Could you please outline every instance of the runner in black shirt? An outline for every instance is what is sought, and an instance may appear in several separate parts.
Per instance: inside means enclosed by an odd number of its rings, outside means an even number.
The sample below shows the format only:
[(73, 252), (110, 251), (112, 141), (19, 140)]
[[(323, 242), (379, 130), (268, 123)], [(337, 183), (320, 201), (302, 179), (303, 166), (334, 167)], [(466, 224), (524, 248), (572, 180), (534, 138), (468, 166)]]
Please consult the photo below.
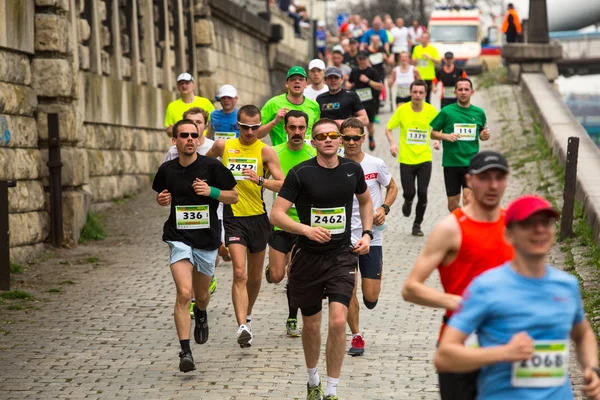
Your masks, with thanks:
[(319, 105), (321, 114), (321, 118), (327, 118), (335, 120), (339, 126), (346, 118), (355, 117), (361, 121), (365, 126), (369, 122), (368, 117), (363, 105), (358, 96), (355, 92), (347, 91), (341, 87), (343, 80), (342, 78), (343, 74), (340, 68), (336, 67), (328, 67), (325, 73), (326, 82), (330, 91), (319, 95), (316, 100)]
[(199, 344), (205, 343), (208, 338), (208, 326), (206, 309), (210, 299), (209, 287), (214, 271), (215, 262), (221, 242), (220, 227), (218, 222), (217, 211), (219, 202), (233, 205), (239, 198), (235, 189), (236, 182), (230, 171), (219, 162), (196, 153), (196, 141), (199, 136), (196, 124), (192, 120), (184, 119), (172, 126), (173, 142), (177, 147), (179, 157), (162, 164), (155, 176), (152, 187), (157, 193), (157, 203), (162, 206), (170, 206), (171, 210), (168, 220), (164, 223), (163, 240), (170, 246), (170, 266), (177, 290), (177, 294), (174, 312), (177, 331), (181, 347), (179, 369), (183, 372), (193, 371), (195, 367), (190, 347), (190, 323), (189, 310), (193, 285), (196, 300), (194, 311), (196, 324), (194, 331), (195, 341)]
[(438, 82), (442, 81), (442, 91), (441, 106), (442, 108), (446, 106), (457, 102), (456, 94), (454, 93), (457, 80), (460, 78), (466, 78), (467, 75), (464, 69), (456, 67), (454, 63), (453, 52), (445, 52), (444, 63), (442, 68), (436, 71), (436, 76), (433, 82), (433, 92), (437, 93), (437, 86)]
[(368, 130), (369, 134), (369, 148), (372, 152), (375, 148), (374, 131), (375, 133), (374, 121), (379, 109), (379, 97), (380, 93), (383, 88), (382, 78), (375, 69), (369, 66), (368, 58), (369, 54), (362, 50), (358, 55), (359, 68), (354, 70), (349, 78), (349, 82), (354, 85), (354, 90), (361, 100), (369, 118)]
[(357, 58), (359, 46), (358, 42), (355, 38), (351, 38), (349, 41), (349, 51), (344, 54), (344, 58), (343, 63), (354, 69), (358, 68), (358, 63)]
[[(308, 372), (308, 398), (323, 398), (323, 392), (317, 371), (320, 349), (322, 300), (326, 295), (329, 300), (329, 336), (326, 350), (327, 364), (327, 385), (324, 398), (335, 398), (345, 349), (345, 322), (355, 283), (357, 263), (356, 254), (368, 254), (372, 233), (373, 213), (371, 196), (366, 184), (362, 168), (356, 162), (338, 157), (336, 153), (342, 139), (338, 127), (334, 120), (322, 119), (313, 124), (312, 141), (317, 151), (317, 156), (296, 166), (290, 170), (271, 212), (271, 223), (288, 232), (299, 235), (297, 247), (293, 253), (289, 276), (290, 304), (301, 308), (304, 324), (302, 333), (303, 345)], [(362, 236), (355, 244), (351, 244), (351, 219), (354, 194), (357, 198), (364, 231)], [(301, 222), (294, 222), (286, 213), (295, 204)]]

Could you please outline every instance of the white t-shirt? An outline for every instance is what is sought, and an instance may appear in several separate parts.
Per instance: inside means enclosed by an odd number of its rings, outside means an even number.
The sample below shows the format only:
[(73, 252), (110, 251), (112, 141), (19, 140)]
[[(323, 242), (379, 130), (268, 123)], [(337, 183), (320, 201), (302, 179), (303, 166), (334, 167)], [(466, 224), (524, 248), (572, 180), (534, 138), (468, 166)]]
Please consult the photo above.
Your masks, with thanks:
[(328, 92), (329, 90), (328, 86), (325, 84), (322, 89), (318, 91), (312, 88), (312, 84), (311, 84), (304, 89), (304, 96), (314, 101), (315, 101), (318, 95)]
[[(383, 203), (383, 198), (382, 187), (388, 186), (392, 178), (392, 176), (383, 160), (365, 153), (365, 156), (360, 164), (365, 174), (365, 179), (371, 195), (373, 204), (374, 211), (378, 209)], [(362, 236), (362, 223), (360, 217), (358, 200), (354, 195), (351, 226), (352, 228), (352, 243), (355, 244)], [(382, 232), (373, 228), (374, 239), (370, 242), (372, 246), (382, 246)]]
[(413, 26), (411, 26), (408, 30), (408, 35), (411, 40), (413, 43), (413, 45), (417, 45), (416, 39), (422, 38), (421, 37), (424, 32), (421, 26), (420, 26), (415, 30)]
[(392, 28), (390, 32), (393, 38), (393, 43), (392, 52), (398, 54), (404, 51), (408, 51), (408, 28), (404, 27), (400, 27), (402, 28), (396, 27)]

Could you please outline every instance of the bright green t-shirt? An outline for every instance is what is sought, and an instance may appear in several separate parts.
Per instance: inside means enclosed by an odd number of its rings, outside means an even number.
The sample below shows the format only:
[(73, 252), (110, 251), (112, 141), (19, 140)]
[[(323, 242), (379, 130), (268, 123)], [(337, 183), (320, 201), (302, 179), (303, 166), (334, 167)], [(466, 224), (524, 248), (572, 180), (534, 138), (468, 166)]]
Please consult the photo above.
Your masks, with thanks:
[[(276, 96), (267, 101), (261, 110), (262, 118), (262, 125), (266, 124), (274, 120), (277, 113), (281, 108), (287, 108), (291, 110), (299, 110), (305, 112), (308, 116), (308, 124), (306, 134), (306, 138), (311, 138), (312, 132), (312, 126), (320, 117), (320, 109), (317, 102), (304, 97), (304, 101), (301, 105), (296, 105), (289, 102), (287, 98), (287, 93)], [(274, 126), (270, 133), (271, 142), (273, 146), (276, 146), (287, 141), (287, 136), (284, 130), (284, 119)]]
[[(286, 177), (289, 171), (289, 170), (299, 164), (316, 156), (316, 149), (310, 145), (305, 143), (303, 148), (298, 151), (293, 151), (288, 148), (287, 141), (274, 147), (275, 150), (279, 159), (281, 168)], [(299, 218), (295, 206), (292, 206), (287, 214), (295, 221), (299, 223)], [(281, 230), (278, 227), (274, 227), (275, 230)], [(274, 193), (275, 198), (278, 193)]]
[(199, 96), (195, 96), (195, 100), (190, 103), (184, 103), (182, 99), (180, 98), (170, 103), (167, 107), (165, 117), (165, 127), (169, 128), (168, 127), (183, 119), (183, 114), (188, 110), (193, 107), (197, 107), (201, 108), (207, 112), (210, 120), (210, 113), (215, 110), (214, 105), (207, 99)]
[(397, 108), (387, 125), (387, 129), (392, 130), (400, 126), (399, 150), (398, 159), (398, 163), (413, 165), (424, 163), (432, 160), (432, 151), (430, 145), (430, 124), (434, 119), (438, 113), (435, 107), (428, 103), (423, 102), (423, 109), (419, 112), (415, 112), (412, 108), (410, 101)]
[(485, 112), (481, 108), (471, 105), (467, 108), (459, 106), (457, 102), (443, 108), (432, 122), (431, 127), (435, 130), (444, 133), (457, 133), (461, 137), (455, 142), (442, 141), (443, 148), (442, 167), (468, 167), (473, 156), (479, 152), (479, 138), (480, 132), (485, 126), (487, 122)]
[(416, 61), (416, 65), (419, 72), (422, 80), (433, 80), (435, 77), (435, 63), (431, 60), (424, 57), (424, 53), (432, 57), (437, 60), (441, 59), (437, 50), (434, 46), (430, 45), (424, 48), (422, 45), (417, 45), (413, 51), (412, 58)]

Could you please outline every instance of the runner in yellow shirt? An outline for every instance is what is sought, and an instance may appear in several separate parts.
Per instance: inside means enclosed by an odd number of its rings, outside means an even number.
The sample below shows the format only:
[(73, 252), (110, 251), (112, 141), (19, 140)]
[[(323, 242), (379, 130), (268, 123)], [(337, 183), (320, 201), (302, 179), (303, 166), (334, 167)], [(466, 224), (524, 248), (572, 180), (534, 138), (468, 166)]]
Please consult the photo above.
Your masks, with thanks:
[(437, 50), (434, 46), (430, 45), (430, 34), (426, 32), (421, 35), (421, 44), (416, 46), (413, 51), (412, 57), (414, 65), (416, 65), (422, 79), (427, 83), (428, 87), (425, 102), (430, 103), (431, 92), (432, 88), (432, 82), (435, 77), (435, 65), (441, 65), (441, 59)]
[[(415, 211), (416, 215), (412, 230), (412, 234), (416, 236), (423, 236), (420, 226), (423, 220), (427, 202), (427, 194), (432, 168), (432, 151), (430, 145), (430, 124), (437, 114), (437, 109), (424, 101), (427, 85), (424, 80), (416, 80), (410, 86), (411, 101), (399, 106), (388, 123), (386, 130), (386, 135), (389, 143), (392, 156), (397, 157), (400, 164), (400, 178), (403, 191), (404, 203), (402, 207), (403, 216), (410, 217), (412, 203), (416, 194), (418, 199)], [(400, 148), (396, 145), (393, 135), (393, 129), (400, 127), (399, 142)], [(434, 148), (439, 149), (439, 141), (434, 141)], [(417, 185), (415, 189), (415, 180)]]
[[(211, 101), (206, 98), (194, 95), (195, 87), (194, 79), (192, 75), (186, 72), (179, 75), (177, 79), (177, 87), (180, 97), (176, 100), (170, 103), (167, 107), (165, 115), (165, 126), (167, 129), (167, 133), (171, 138), (172, 134), (172, 128), (174, 124), (183, 118), (183, 114), (189, 109), (194, 107), (198, 107), (206, 111), (209, 115), (209, 119), (206, 123), (207, 127), (210, 120), (210, 113), (215, 110), (214, 106)], [(206, 135), (206, 128), (203, 134)]]

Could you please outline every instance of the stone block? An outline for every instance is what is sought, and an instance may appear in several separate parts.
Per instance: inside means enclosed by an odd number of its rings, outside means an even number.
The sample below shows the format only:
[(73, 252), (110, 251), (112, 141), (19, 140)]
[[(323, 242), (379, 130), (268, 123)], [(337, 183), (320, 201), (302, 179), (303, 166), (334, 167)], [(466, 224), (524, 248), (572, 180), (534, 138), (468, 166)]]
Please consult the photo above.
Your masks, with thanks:
[(55, 7), (60, 10), (63, 11), (69, 11), (69, 1), (67, 0), (35, 0), (35, 5), (41, 7)]
[(207, 17), (211, 15), (210, 5), (209, 4), (209, 0), (193, 0), (193, 5), (194, 15), (197, 17)]
[(101, 43), (103, 47), (106, 47), (111, 45), (112, 37), (111, 33), (108, 27), (103, 25), (101, 28)]
[(78, 22), (78, 37), (79, 41), (84, 42), (85, 42), (90, 39), (91, 33), (91, 28), (88, 21), (85, 19), (79, 19)]
[(63, 245), (70, 247), (74, 247), (78, 243), (82, 229), (86, 221), (87, 214), (91, 201), (91, 193), (83, 190), (70, 190), (62, 193), (63, 223)]
[(150, 185), (149, 175), (124, 175), (122, 176), (110, 176), (94, 177), (90, 178), (90, 188), (92, 195), (92, 203), (100, 203), (112, 201), (116, 199), (121, 198), (125, 195), (134, 194), (142, 188)]
[(48, 213), (45, 211), (34, 211), (36, 212), (18, 213), (9, 214), (9, 218), (10, 238), (9, 242), (11, 247), (16, 246), (20, 246), (34, 244), (42, 242), (48, 237), (50, 229), (50, 219)]
[(111, 71), (111, 64), (110, 55), (105, 51), (101, 51), (101, 61), (102, 71), (104, 75), (110, 75)]
[(559, 43), (554, 42), (549, 44), (523, 43), (516, 43), (504, 44), (502, 48), (502, 57), (509, 62), (541, 62), (562, 59), (562, 47)]
[(48, 140), (48, 131), (47, 116), (51, 113), (57, 113), (59, 117), (59, 131), (61, 143), (63, 145), (70, 143), (76, 143), (80, 136), (76, 128), (75, 106), (66, 104), (43, 104), (38, 107), (37, 126), (40, 140)]
[(67, 53), (67, 43), (69, 39), (68, 28), (68, 21), (65, 17), (54, 14), (35, 14), (35, 51), (54, 51), (62, 53)]
[(8, 190), (8, 195), (9, 213), (21, 212), (36, 211), (44, 210), (45, 204), (45, 197), (43, 183), (39, 180), (23, 180), (17, 182), (17, 186)]
[(218, 55), (217, 51), (209, 47), (197, 47), (197, 54), (198, 72), (202, 73), (206, 73), (210, 74), (215, 72), (217, 69), (219, 64), (218, 59)]
[(121, 57), (121, 71), (122, 75), (124, 78), (131, 77), (131, 61), (129, 58), (125, 57)]
[(196, 45), (211, 46), (215, 41), (215, 37), (214, 26), (212, 20), (208, 19), (199, 19), (194, 23), (195, 31), (195, 35)]
[(97, 8), (100, 22), (101, 21), (105, 21), (107, 18), (107, 9), (106, 4), (104, 0), (98, 0), (97, 3)]
[(0, 76), (2, 81), (10, 83), (25, 85), (31, 85), (31, 71), (29, 58), (23, 54), (8, 52), (0, 50)]
[(26, 180), (37, 179), (41, 176), (42, 162), (40, 151), (36, 149), (0, 148), (0, 180), (10, 180), (14, 179), (21, 180)]
[(38, 136), (37, 127), (33, 118), (29, 117), (10, 115), (4, 115), (0, 114), (0, 146), (11, 147), (16, 148), (14, 147), (36, 148), (38, 144)]
[(534, 73), (541, 72), (542, 70), (541, 63), (521, 63), (521, 72), (524, 73)]
[[(63, 186), (69, 186), (74, 187), (82, 185), (89, 182), (89, 166), (86, 149), (71, 147), (63, 147), (61, 150), (61, 159), (63, 163), (61, 171), (61, 182)], [(47, 167), (44, 167), (41, 175), (45, 187), (49, 186), (49, 171)], [(41, 152), (42, 161), (44, 166), (48, 160), (48, 150), (44, 148)]]
[(47, 97), (71, 97), (73, 94), (73, 89), (74, 79), (72, 70), (68, 60), (62, 59), (34, 59), (32, 63), (33, 82), (33, 86), (38, 96)]
[(552, 62), (553, 63), (542, 63), (542, 71), (550, 82), (553, 82), (558, 78), (559, 74), (558, 67), (556, 63)]
[(121, 46), (122, 52), (124, 55), (128, 55), (130, 52), (131, 47), (130, 43), (130, 39), (129, 35), (123, 34), (121, 34), (120, 38), (121, 42)]
[(33, 260), (45, 251), (46, 247), (45, 243), (37, 243), (37, 244), (21, 246), (13, 247), (10, 248), (10, 258), (13, 263), (23, 264)]
[(521, 65), (517, 63), (513, 63), (508, 65), (508, 79), (513, 83), (519, 83), (520, 79), (521, 67)]
[(37, 106), (37, 97), (35, 92), (31, 87), (0, 82), (0, 113), (32, 116)]
[(90, 52), (89, 47), (80, 44), (78, 45), (79, 59), (79, 65), (80, 69), (85, 70), (89, 70), (90, 68)]

